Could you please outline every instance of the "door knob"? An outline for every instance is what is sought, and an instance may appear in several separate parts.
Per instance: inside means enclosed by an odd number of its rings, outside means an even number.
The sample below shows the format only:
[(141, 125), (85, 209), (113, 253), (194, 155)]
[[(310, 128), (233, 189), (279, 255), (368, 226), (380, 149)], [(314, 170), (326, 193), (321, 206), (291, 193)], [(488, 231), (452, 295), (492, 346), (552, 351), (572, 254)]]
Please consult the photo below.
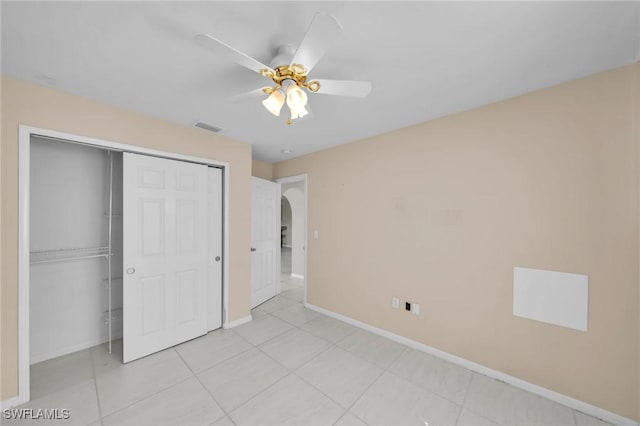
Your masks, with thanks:
[(128, 273), (126, 274), (134, 274), (135, 272), (135, 268), (127, 268), (126, 272)]
[(220, 256), (216, 256), (215, 259), (216, 262), (218, 262), (222, 259), (221, 258)]
[(251, 252), (255, 252), (256, 250), (256, 248), (252, 247), (251, 248)]

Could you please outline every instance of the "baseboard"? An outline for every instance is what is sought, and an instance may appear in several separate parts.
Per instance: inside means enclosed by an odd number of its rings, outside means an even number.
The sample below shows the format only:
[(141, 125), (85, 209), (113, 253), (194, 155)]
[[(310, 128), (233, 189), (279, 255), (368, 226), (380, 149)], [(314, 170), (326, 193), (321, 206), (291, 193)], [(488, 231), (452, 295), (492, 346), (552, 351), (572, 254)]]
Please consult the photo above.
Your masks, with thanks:
[(235, 320), (226, 322), (223, 326), (224, 329), (230, 329), (252, 321), (252, 317), (253, 316), (249, 315), (242, 318)]
[(293, 278), (304, 279), (304, 276), (302, 275), (291, 273), (291, 277)]
[(307, 308), (342, 321), (354, 326), (389, 339), (412, 348), (429, 354), (476, 372), (507, 383), (513, 386), (543, 397), (586, 414), (616, 425), (625, 426), (640, 426), (640, 423), (617, 414), (567, 396), (498, 371), (424, 344), (354, 319), (314, 305), (306, 303)]
[[(101, 337), (101, 338), (88, 341), (75, 345), (63, 348), (58, 350), (35, 356), (30, 357), (30, 365), (48, 360), (54, 358), (72, 353), (79, 351), (108, 342), (108, 337)], [(119, 334), (113, 336), (112, 340), (117, 340), (123, 337)]]
[(12, 408), (27, 402), (29, 402), (25, 400), (21, 400), (19, 396), (14, 396), (16, 397), (9, 398), (0, 402), (0, 410), (2, 410)]

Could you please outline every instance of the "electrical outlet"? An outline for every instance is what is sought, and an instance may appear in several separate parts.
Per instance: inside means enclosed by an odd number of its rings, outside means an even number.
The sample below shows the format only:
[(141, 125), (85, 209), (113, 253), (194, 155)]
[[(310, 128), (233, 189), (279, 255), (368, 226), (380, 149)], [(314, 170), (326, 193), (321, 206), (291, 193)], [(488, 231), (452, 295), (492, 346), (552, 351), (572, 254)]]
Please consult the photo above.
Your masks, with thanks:
[(399, 299), (396, 297), (392, 297), (392, 308), (397, 309), (399, 308)]
[(411, 303), (409, 302), (405, 302), (405, 310), (407, 311), (411, 311)]
[(413, 303), (412, 310), (413, 314), (416, 315), (420, 315), (420, 304), (416, 303)]

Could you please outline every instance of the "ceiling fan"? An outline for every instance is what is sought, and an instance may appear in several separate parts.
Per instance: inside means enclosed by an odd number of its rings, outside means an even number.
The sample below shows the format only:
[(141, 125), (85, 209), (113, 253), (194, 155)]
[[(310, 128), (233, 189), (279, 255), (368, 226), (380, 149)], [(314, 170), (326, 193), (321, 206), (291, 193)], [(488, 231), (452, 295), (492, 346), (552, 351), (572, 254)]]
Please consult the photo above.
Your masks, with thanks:
[(272, 80), (274, 87), (265, 87), (251, 91), (246, 95), (254, 95), (265, 94), (269, 96), (262, 101), (265, 108), (273, 114), (278, 117), (286, 99), (291, 114), (286, 124), (291, 124), (292, 120), (303, 117), (308, 114), (306, 107), (308, 99), (306, 91), (314, 93), (364, 98), (371, 92), (371, 83), (366, 81), (335, 80), (327, 79), (308, 79), (308, 74), (342, 32), (342, 27), (334, 17), (325, 13), (319, 12), (315, 16), (302, 41), (297, 49), (286, 46), (280, 47), (278, 54), (268, 66), (208, 34), (197, 34), (196, 41), (201, 45), (228, 59), (237, 63)]

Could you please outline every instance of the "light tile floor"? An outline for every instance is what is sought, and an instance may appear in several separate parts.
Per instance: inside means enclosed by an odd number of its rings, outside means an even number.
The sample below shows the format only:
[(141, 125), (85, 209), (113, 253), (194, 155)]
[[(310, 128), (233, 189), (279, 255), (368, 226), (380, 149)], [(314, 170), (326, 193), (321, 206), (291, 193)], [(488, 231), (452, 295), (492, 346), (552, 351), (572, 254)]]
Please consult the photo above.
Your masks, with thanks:
[(292, 287), (254, 310), (254, 320), (232, 330), (220, 330), (125, 365), (121, 364), (121, 343), (115, 345), (114, 355), (108, 355), (103, 345), (32, 366), (32, 391), (35, 398), (24, 408), (68, 408), (72, 417), (67, 421), (38, 421), (24, 422), (2, 420), (2, 424), (157, 425), (282, 425), (287, 424), (310, 425), (541, 425), (606, 426), (603, 422), (548, 400), (309, 310), (302, 306), (302, 288)]

